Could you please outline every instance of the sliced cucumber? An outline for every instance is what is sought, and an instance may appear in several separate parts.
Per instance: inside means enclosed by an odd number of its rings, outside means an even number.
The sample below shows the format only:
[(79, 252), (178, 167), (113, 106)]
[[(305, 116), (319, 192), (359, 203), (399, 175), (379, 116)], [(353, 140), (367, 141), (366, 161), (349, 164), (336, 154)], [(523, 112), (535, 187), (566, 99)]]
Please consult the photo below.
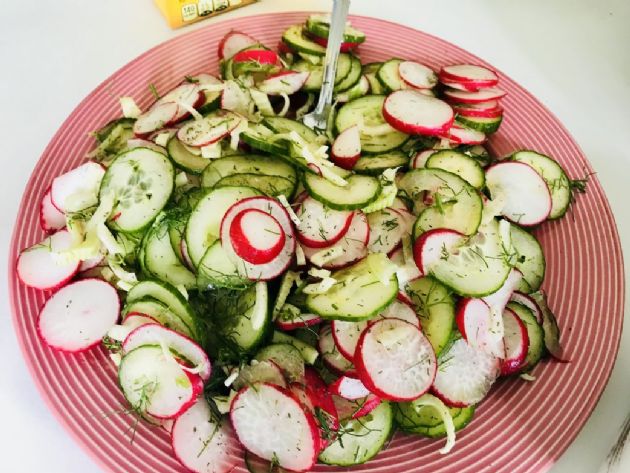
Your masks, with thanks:
[(335, 93), (340, 93), (351, 89), (354, 85), (358, 83), (361, 77), (362, 71), (361, 62), (357, 57), (352, 55), (351, 58), (351, 67), (348, 73), (342, 81), (336, 84), (334, 89)]
[(167, 147), (167, 151), (171, 159), (177, 167), (192, 174), (200, 174), (211, 161), (199, 155), (195, 155), (186, 148), (177, 137), (175, 134), (168, 142)]
[(144, 241), (144, 266), (148, 272), (160, 280), (165, 281), (176, 286), (182, 285), (187, 289), (191, 289), (196, 287), (196, 280), (195, 275), (184, 266), (173, 249), (169, 233), (169, 223), (163, 220), (153, 225)]
[(272, 343), (277, 344), (287, 344), (292, 346), (298, 350), (306, 363), (312, 365), (315, 363), (319, 355), (318, 351), (314, 347), (299, 339), (280, 331), (275, 330), (272, 339)]
[(234, 289), (243, 289), (250, 286), (252, 282), (240, 276), (235, 265), (229, 258), (222, 246), (220, 240), (216, 240), (208, 249), (202, 258), (197, 268), (197, 285), (201, 288), (211, 288), (216, 287)]
[[(321, 88), (323, 80), (323, 65), (317, 64), (304, 60), (300, 60), (293, 65), (292, 69), (297, 71), (310, 73), (308, 78), (303, 87), (304, 91), (319, 92)], [(352, 69), (354, 62), (351, 55), (345, 53), (341, 53), (338, 58), (337, 67), (335, 75), (335, 85), (342, 83)]]
[[(445, 228), (455, 230), (466, 235), (473, 235), (480, 226), (483, 207), (481, 198), (477, 190), (462, 178), (452, 173), (439, 169), (432, 169), (421, 168), (410, 170), (399, 182), (399, 189), (405, 192), (414, 202), (414, 213), (420, 214), (414, 226), (414, 237), (417, 237), (427, 230), (438, 228)], [(427, 191), (431, 193), (430, 198), (427, 200)]]
[(511, 235), (512, 245), (517, 254), (517, 258), (515, 267), (524, 275), (518, 288), (519, 291), (530, 293), (537, 291), (540, 287), (544, 279), (546, 268), (546, 263), (542, 247), (534, 235), (515, 224), (511, 224)]
[(524, 365), (520, 370), (524, 372), (531, 371), (538, 363), (542, 357), (545, 351), (544, 336), (544, 332), (542, 327), (538, 322), (532, 310), (522, 304), (515, 302), (510, 302), (506, 306), (517, 314), (517, 315), (525, 325), (527, 330), (529, 343), (527, 354)]
[(221, 187), (208, 192), (197, 204), (193, 210), (187, 223), (185, 236), (188, 253), (194, 265), (198, 266), (207, 249), (219, 238), (221, 221), (224, 215), (233, 204), (245, 198), (260, 195), (260, 191), (247, 187)]
[(393, 409), (389, 402), (383, 401), (380, 405), (365, 416), (355, 419), (341, 420), (341, 429), (343, 433), (331, 444), (319, 454), (319, 461), (330, 465), (349, 466), (364, 463), (371, 459), (380, 451), (392, 432), (393, 426)]
[(360, 209), (365, 207), (378, 198), (381, 190), (380, 180), (372, 176), (353, 174), (349, 173), (343, 173), (342, 177), (347, 181), (347, 186), (338, 186), (327, 179), (313, 173), (306, 173), (303, 175), (304, 181), (304, 185), (311, 196), (331, 208), (337, 210), (349, 210)]
[(448, 288), (431, 277), (422, 277), (409, 282), (404, 289), (409, 296), (419, 317), (423, 332), (429, 340), (436, 354), (439, 355), (449, 342), (454, 327), (455, 317), (455, 303)]
[(99, 200), (113, 193), (115, 200), (115, 204), (111, 214), (114, 218), (110, 219), (108, 223), (111, 227), (118, 231), (131, 233), (140, 231), (150, 224), (167, 203), (174, 188), (174, 169), (169, 159), (164, 155), (156, 151), (146, 148), (135, 148), (120, 155), (114, 160), (104, 175), (99, 192)]
[(549, 189), (552, 199), (552, 208), (548, 219), (557, 219), (565, 215), (571, 201), (571, 188), (570, 181), (566, 173), (558, 162), (549, 157), (533, 151), (520, 151), (513, 154), (511, 159), (529, 164), (543, 177)]
[(372, 62), (374, 63), (369, 63), (362, 66), (362, 70), (368, 81), (370, 86), (370, 90), (369, 93), (375, 95), (380, 95), (388, 93), (376, 76), (377, 71), (381, 67), (383, 63), (377, 62)]
[(262, 193), (269, 196), (275, 197), (282, 195), (288, 198), (292, 198), (297, 183), (280, 176), (264, 175), (249, 173), (247, 174), (238, 174), (227, 176), (219, 181), (215, 187), (234, 186), (244, 186), (253, 188), (258, 190)]
[(489, 118), (487, 117), (466, 117), (459, 115), (457, 117), (457, 121), (462, 124), (469, 128), (482, 132), (486, 134), (491, 134), (496, 132), (499, 128), (502, 122), (503, 116)]
[(353, 169), (356, 172), (360, 174), (379, 175), (387, 169), (393, 168), (404, 167), (408, 164), (409, 160), (408, 156), (402, 152), (396, 150), (385, 153), (372, 155), (367, 155), (360, 158), (355, 165)]
[(267, 117), (263, 120), (263, 124), (277, 133), (284, 134), (294, 131), (308, 143), (312, 143), (318, 141), (318, 135), (311, 129), (300, 122), (286, 118), (280, 117)]
[(253, 358), (260, 362), (265, 361), (272, 361), (280, 367), (290, 382), (295, 382), (303, 380), (305, 371), (305, 362), (299, 350), (291, 344), (285, 343), (275, 343), (265, 347), (258, 352)]
[(305, 29), (303, 25), (293, 25), (284, 32), (282, 36), (282, 41), (295, 51), (316, 56), (324, 56), (326, 52), (326, 48), (312, 41), (305, 36)]
[(282, 155), (288, 153), (288, 147), (284, 141), (274, 141), (273, 138), (275, 136), (276, 132), (270, 129), (261, 123), (257, 124), (250, 123), (247, 130), (243, 131), (240, 136), (243, 141), (254, 149), (276, 155)]
[(193, 337), (193, 333), (190, 327), (165, 304), (151, 297), (147, 296), (136, 300), (130, 301), (125, 305), (123, 313), (123, 320), (128, 314), (135, 313), (139, 313), (150, 316), (156, 320), (162, 325), (189, 337)]
[(405, 88), (408, 88), (400, 76), (399, 71), (399, 65), (405, 60), (397, 58), (393, 58), (383, 63), (376, 73), (376, 77), (387, 92), (401, 90)]
[(204, 171), (201, 177), (201, 185), (204, 187), (214, 187), (223, 179), (230, 176), (242, 174), (253, 174), (269, 176), (278, 176), (286, 179), (294, 183), (297, 183), (297, 175), (294, 168), (282, 160), (276, 157), (256, 155), (247, 155), (245, 156), (238, 155), (234, 156), (229, 156), (211, 161)]
[[(445, 425), (440, 416), (434, 407), (427, 405), (423, 405), (418, 407), (412, 402), (394, 404), (394, 417), (399, 428), (408, 433), (417, 434), (432, 438), (441, 438), (446, 436), (446, 430)], [(475, 410), (474, 406), (460, 408), (449, 408), (456, 432), (462, 429), (469, 424), (473, 417)]]
[[(329, 37), (330, 25), (329, 23), (316, 16), (314, 16), (307, 19), (306, 24), (306, 30), (315, 36), (326, 39)], [(352, 26), (346, 25), (343, 36), (343, 42), (350, 43), (361, 43), (365, 41), (366, 35)]]
[(396, 296), (398, 291), (398, 285), (395, 273), (390, 276), (384, 283), (377, 267), (384, 254), (371, 254), (364, 259), (349, 267), (333, 272), (331, 276), (337, 281), (329, 291), (323, 294), (309, 294), (306, 299), (306, 305), (309, 310), (327, 319), (355, 321), (368, 319), (378, 314), (388, 306)]
[(362, 121), (365, 126), (372, 130), (378, 129), (378, 134), (369, 134), (364, 130), (361, 134), (361, 149), (363, 153), (375, 154), (384, 153), (398, 148), (404, 144), (409, 138), (407, 134), (397, 131), (387, 123), (382, 114), (382, 109), (385, 98), (383, 95), (367, 95), (344, 104), (338, 111), (335, 121), (335, 126), (338, 133)]
[(485, 185), (485, 174), (477, 161), (473, 158), (463, 153), (453, 150), (441, 150), (432, 154), (427, 160), (425, 164), (425, 168), (436, 168), (448, 171), (459, 176), (475, 188), (480, 189)]

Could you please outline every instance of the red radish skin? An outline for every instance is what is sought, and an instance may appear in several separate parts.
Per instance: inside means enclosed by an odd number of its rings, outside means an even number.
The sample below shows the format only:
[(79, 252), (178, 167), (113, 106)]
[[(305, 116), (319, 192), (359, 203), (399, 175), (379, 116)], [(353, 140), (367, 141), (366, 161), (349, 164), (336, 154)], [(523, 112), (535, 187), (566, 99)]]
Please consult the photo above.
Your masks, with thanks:
[(332, 329), (330, 325), (323, 325), (319, 331), (318, 346), (317, 348), (321, 355), (323, 363), (334, 373), (340, 375), (346, 375), (356, 377), (356, 370), (352, 362), (343, 356), (339, 351), (335, 343), (332, 333)]
[(139, 138), (146, 138), (155, 131), (169, 126), (174, 123), (175, 123), (181, 112), (178, 104), (174, 102), (163, 102), (153, 107), (149, 110), (141, 115), (134, 123), (133, 128), (134, 134)]
[(45, 193), (40, 203), (39, 222), (43, 231), (50, 234), (62, 229), (66, 226), (66, 221), (65, 214), (54, 206), (51, 197), (51, 187), (49, 187)]
[(503, 313), (503, 323), (505, 331), (504, 338), (506, 357), (501, 364), (501, 375), (507, 376), (518, 372), (525, 361), (529, 345), (529, 340), (526, 326), (520, 318), (510, 309), (506, 309)]
[(308, 79), (310, 75), (310, 72), (285, 71), (280, 72), (280, 73), (270, 76), (259, 84), (258, 85), (259, 90), (269, 95), (280, 95), (282, 94), (291, 95), (299, 91)]
[(287, 331), (314, 326), (322, 322), (322, 318), (315, 314), (300, 314), (299, 318), (291, 321), (283, 320), (279, 318), (275, 320), (275, 325), (282, 330)]
[(37, 330), (40, 337), (47, 345), (58, 351), (69, 353), (80, 353), (98, 345), (111, 327), (115, 325), (120, 315), (120, 301), (117, 290), (110, 284), (100, 279), (91, 278), (77, 281), (62, 288), (50, 297), (41, 309), (37, 321)]
[[(361, 43), (342, 42), (340, 46), (340, 52), (344, 53), (346, 52), (350, 52), (357, 48)], [(315, 35), (310, 34), (309, 37), (312, 41), (324, 47), (327, 47), (328, 41), (326, 38), (322, 38)]]
[[(304, 409), (298, 399), (289, 391), (280, 387), (266, 383), (262, 383), (241, 389), (231, 403), (230, 416), (234, 430), (242, 445), (249, 451), (266, 460), (275, 460), (280, 467), (300, 472), (310, 470), (315, 463), (319, 454), (320, 440), (319, 428), (311, 413)], [(261, 416), (261, 412), (269, 413), (265, 416)]]
[[(317, 372), (313, 368), (307, 367), (305, 370), (305, 375), (303, 387), (309, 399), (309, 406), (320, 428), (320, 449), (322, 450), (329, 444), (332, 439), (327, 436), (326, 432), (335, 432), (339, 430), (339, 420), (337, 411), (331, 394), (328, 388)], [(327, 428), (321, 426), (315, 411), (316, 409), (324, 412), (327, 424)]]
[(157, 100), (152, 106), (150, 110), (165, 103), (176, 103), (179, 107), (176, 115), (168, 125), (174, 124), (190, 116), (189, 109), (201, 106), (205, 100), (205, 96), (196, 83), (186, 81), (171, 90)]
[(552, 209), (552, 202), (549, 189), (544, 180), (532, 167), (525, 163), (513, 161), (503, 161), (490, 166), (486, 171), (486, 184), (493, 199), (501, 194), (506, 201), (501, 212), (509, 220), (522, 226), (533, 226), (541, 223), (547, 219)]
[(338, 414), (339, 419), (343, 420), (346, 419), (357, 419), (366, 416), (380, 405), (383, 400), (374, 394), (369, 394), (367, 397), (356, 400), (348, 400), (334, 394), (333, 398)]
[(525, 306), (530, 309), (536, 318), (538, 323), (542, 325), (543, 321), (543, 316), (542, 311), (538, 304), (532, 297), (527, 294), (517, 291), (512, 293), (510, 300)]
[(183, 261), (189, 269), (194, 270), (194, 266), (192, 261), (188, 253), (187, 246), (185, 239), (182, 239), (180, 243), (180, 248), (181, 254)]
[(456, 323), (460, 332), (469, 345), (490, 355), (503, 357), (505, 353), (505, 347), (502, 338), (493, 336), (496, 332), (493, 322), (492, 312), (490, 306), (481, 299), (468, 298), (464, 298), (459, 301), (456, 316)]
[(270, 215), (260, 210), (254, 209), (246, 209), (237, 214), (231, 224), (229, 232), (231, 243), (237, 255), (243, 259), (253, 264), (266, 264), (273, 260), (281, 251), (285, 243), (286, 237), (282, 228), (278, 222)]
[(401, 79), (408, 85), (416, 89), (429, 89), (437, 85), (438, 79), (436, 74), (431, 68), (419, 63), (411, 61), (404, 61), (400, 63), (398, 68)]
[(343, 168), (351, 171), (361, 156), (361, 148), (360, 131), (358, 125), (353, 125), (340, 133), (334, 141), (331, 148), (331, 159), (334, 163)]
[(40, 243), (22, 251), (19, 256), (16, 265), (16, 273), (21, 282), (27, 286), (42, 290), (55, 290), (65, 285), (75, 276), (80, 266), (79, 261), (62, 264), (58, 264), (50, 250), (59, 252), (70, 248), (74, 241), (72, 235), (66, 230), (61, 230), (46, 238)]
[(342, 211), (330, 209), (320, 202), (307, 195), (298, 208), (296, 213), (301, 223), (296, 228), (298, 240), (310, 248), (326, 248), (338, 242), (348, 231), (353, 220), (354, 212), (350, 211)]
[(480, 90), (484, 86), (481, 86), (477, 83), (466, 81), (462, 81), (458, 82), (456, 81), (452, 81), (444, 77), (441, 77), (440, 80), (441, 83), (446, 86), (454, 89), (463, 91), (476, 92)]
[(499, 78), (495, 71), (494, 71), (482, 66), (465, 64), (460, 64), (456, 65), (443, 66), (439, 74), (448, 80), (461, 82), (461, 81), (477, 83), (481, 87), (491, 87), (498, 84)]
[(418, 398), (429, 390), (435, 377), (437, 369), (437, 363), (434, 351), (428, 339), (417, 326), (400, 319), (384, 319), (374, 323), (363, 332), (357, 346), (354, 358), (359, 378), (370, 391), (381, 398), (396, 401), (410, 401)]
[(225, 35), (219, 43), (218, 48), (218, 55), (219, 59), (224, 60), (230, 59), (238, 52), (246, 48), (260, 43), (256, 39), (244, 33), (236, 31), (231, 31)]
[(487, 118), (497, 118), (503, 115), (503, 109), (498, 106), (494, 108), (483, 110), (485, 109), (478, 109), (465, 107), (461, 107), (453, 106), (454, 111), (459, 115), (464, 117)]
[(476, 103), (499, 99), (505, 96), (506, 92), (501, 89), (493, 87), (494, 88), (487, 88), (481, 89), (475, 92), (464, 91), (448, 88), (444, 92), (446, 97), (451, 100), (462, 103)]
[(360, 379), (346, 376), (342, 376), (329, 386), (330, 394), (336, 395), (348, 400), (357, 400), (369, 396), (370, 392), (360, 380)]
[(122, 325), (129, 328), (129, 329), (134, 330), (139, 327), (143, 325), (150, 324), (160, 324), (157, 320), (151, 316), (138, 312), (131, 312), (126, 314), (123, 321), (122, 320)]
[(236, 63), (251, 62), (255, 62), (260, 64), (269, 65), (274, 65), (278, 63), (278, 56), (276, 52), (269, 50), (264, 50), (251, 50), (241, 51), (235, 54), (232, 59)]
[(448, 229), (434, 229), (426, 232), (416, 239), (414, 243), (413, 252), (414, 260), (422, 275), (428, 275), (432, 266), (439, 261), (444, 254), (449, 252), (464, 241), (465, 237), (464, 235), (456, 231)]
[(382, 113), (387, 122), (396, 129), (402, 132), (412, 134), (437, 135), (444, 133), (451, 127), (454, 117), (453, 109), (445, 102), (436, 98), (424, 95), (418, 90), (401, 90), (391, 93), (384, 102)]
[(487, 138), (485, 134), (479, 131), (468, 128), (454, 123), (448, 131), (439, 135), (442, 138), (447, 139), (456, 144), (475, 145), (484, 143)]

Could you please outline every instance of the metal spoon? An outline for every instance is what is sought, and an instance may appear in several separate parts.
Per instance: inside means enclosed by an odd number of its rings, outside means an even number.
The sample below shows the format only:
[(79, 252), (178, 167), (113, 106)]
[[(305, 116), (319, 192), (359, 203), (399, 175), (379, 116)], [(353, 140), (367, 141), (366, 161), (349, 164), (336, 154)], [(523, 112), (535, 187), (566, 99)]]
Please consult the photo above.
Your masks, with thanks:
[(322, 130), (326, 129), (331, 106), (337, 63), (350, 4), (350, 0), (333, 0), (333, 8), (330, 26), (323, 72), (323, 81), (318, 102), (314, 111), (308, 114), (303, 117), (303, 123), (310, 128)]

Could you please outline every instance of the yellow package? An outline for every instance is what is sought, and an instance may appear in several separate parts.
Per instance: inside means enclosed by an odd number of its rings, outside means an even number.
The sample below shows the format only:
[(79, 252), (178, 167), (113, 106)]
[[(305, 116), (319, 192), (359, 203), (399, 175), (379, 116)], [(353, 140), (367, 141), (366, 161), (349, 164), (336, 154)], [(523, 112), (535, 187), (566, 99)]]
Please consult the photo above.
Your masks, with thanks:
[(252, 4), (259, 0), (155, 0), (155, 2), (167, 20), (168, 23), (171, 28), (177, 28), (238, 8)]

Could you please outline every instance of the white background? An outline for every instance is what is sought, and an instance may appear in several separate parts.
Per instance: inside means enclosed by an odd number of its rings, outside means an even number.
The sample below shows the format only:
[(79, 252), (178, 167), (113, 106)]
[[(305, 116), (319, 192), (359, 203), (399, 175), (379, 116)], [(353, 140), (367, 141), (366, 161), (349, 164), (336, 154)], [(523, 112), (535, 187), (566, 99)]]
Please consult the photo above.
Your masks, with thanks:
[[(536, 0), (520, 1), (498, 0), (354, 0), (351, 12), (390, 20), (437, 35), (482, 57), (527, 88), (559, 117), (583, 148), (597, 172), (616, 215), (625, 254), (630, 256), (630, 209), (629, 195), (630, 157), (630, 0)], [(2, 137), (0, 197), (0, 244), (3, 268), (7, 268), (7, 250), (16, 210), (28, 176), (50, 138), (79, 101), (114, 71), (154, 45), (192, 29), (234, 17), (274, 11), (328, 9), (331, 1), (264, 0), (260, 3), (177, 31), (170, 30), (150, 0), (40, 0), (27, 2), (0, 0), (0, 133)], [(3, 416), (0, 431), (0, 470), (15, 473), (86, 473), (99, 471), (90, 458), (78, 448), (46, 409), (27, 372), (16, 344), (8, 305), (6, 271), (0, 271), (0, 357), (2, 364), (0, 387), (0, 410)], [(554, 473), (594, 473), (607, 452), (630, 405), (630, 333), (626, 331), (613, 375), (606, 390), (584, 430), (554, 468)]]

